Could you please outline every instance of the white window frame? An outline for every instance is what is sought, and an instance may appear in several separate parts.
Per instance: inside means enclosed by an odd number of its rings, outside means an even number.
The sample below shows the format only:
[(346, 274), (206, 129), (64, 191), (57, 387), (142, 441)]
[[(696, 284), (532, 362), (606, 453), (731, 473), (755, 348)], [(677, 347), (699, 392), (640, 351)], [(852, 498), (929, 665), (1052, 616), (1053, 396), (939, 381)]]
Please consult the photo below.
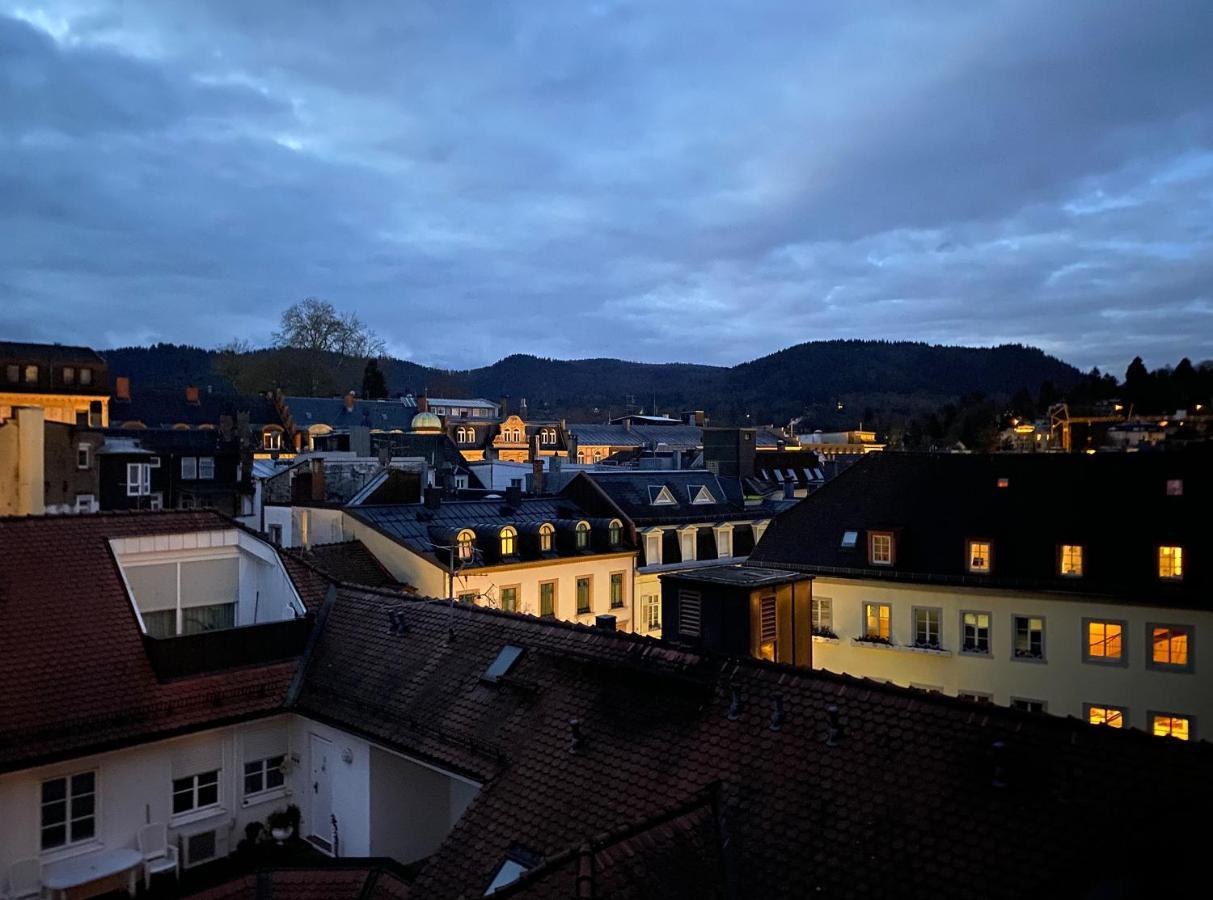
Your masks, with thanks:
[(180, 457), (180, 478), (183, 480), (197, 480), (197, 463), (198, 461), (196, 457)]
[[(151, 467), (145, 463), (127, 463), (127, 469), (126, 496), (130, 497), (147, 496), (151, 494)], [(132, 483), (132, 473), (135, 475)]]
[(893, 535), (888, 532), (871, 532), (869, 536), (869, 561), (872, 565), (883, 566), (892, 566), (894, 558)]
[(95, 501), (95, 495), (91, 494), (76, 494), (74, 502), (74, 511), (77, 513), (84, 513), (91, 512)]
[(90, 444), (81, 442), (77, 446), (77, 461), (76, 466), (77, 470), (87, 470), (91, 468), (92, 454), (92, 449)]
[[(966, 571), (971, 574), (986, 575), (992, 573), (993, 540), (979, 539), (967, 539), (966, 544)], [(974, 566), (974, 550), (977, 545), (981, 545), (986, 548), (983, 558), (985, 564), (981, 567)]]
[(646, 566), (660, 565), (662, 562), (662, 549), (663, 535), (661, 531), (653, 531), (645, 533), (645, 562)]
[[(268, 757), (244, 761), (241, 790), (245, 800), (256, 799), (278, 794), (285, 793), (286, 784), (284, 771), (287, 754), (283, 753)], [(250, 777), (259, 777), (262, 787), (254, 791), (247, 791), (247, 782)], [(272, 786), (268, 785), (268, 780), (272, 771), (277, 771), (278, 777), (282, 779), (281, 783)], [(250, 767), (257, 767), (253, 773), (249, 771)], [(274, 760), (278, 760), (277, 764), (272, 764)]]
[(811, 629), (814, 634), (828, 633), (833, 634), (833, 602), (831, 597), (821, 597), (814, 595), (811, 601)]
[[(874, 601), (864, 601), (861, 605), (861, 637), (866, 640), (883, 640), (893, 643), (893, 627), (892, 604), (888, 602)], [(887, 609), (888, 635), (882, 636), (878, 634), (874, 636), (869, 634), (868, 628), (869, 608), (875, 608), (879, 631), (880, 609)]]
[(644, 594), (642, 600), (642, 610), (646, 631), (652, 632), (661, 629), (661, 598), (660, 594)]
[[(172, 819), (178, 819), (196, 814), (207, 810), (220, 809), (223, 801), (222, 782), (222, 767), (214, 769), (210, 769), (171, 780), (170, 805), (170, 814)], [(200, 788), (199, 778), (215, 774), (215, 802), (204, 805), (199, 805), (198, 796)], [(186, 790), (177, 790), (177, 782), (191, 781), (188, 791), (191, 797), (191, 807), (180, 810), (175, 809), (177, 795), (186, 793)]]
[(199, 457), (197, 466), (198, 480), (214, 480), (215, 476), (215, 457)]
[[(993, 652), (993, 629), (994, 619), (991, 611), (963, 609), (960, 612), (960, 633), (959, 652), (964, 655), (984, 657), (991, 657)], [(985, 616), (987, 621), (985, 628), (986, 634), (986, 649), (966, 649), (966, 626), (965, 619), (966, 615)], [(974, 626), (976, 639), (976, 630), (981, 627), (975, 623)]]
[[(1061, 544), (1059, 554), (1059, 573), (1060, 577), (1077, 579), (1083, 577), (1085, 569), (1085, 547), (1081, 544)], [(1067, 565), (1067, 551), (1077, 551), (1077, 570), (1073, 569), (1073, 562), (1074, 552), (1069, 553), (1071, 565)]]
[[(1012, 660), (1023, 662), (1035, 662), (1042, 663), (1047, 661), (1047, 624), (1046, 617), (1041, 614), (1012, 614)], [(1039, 633), (1040, 650), (1038, 655), (1032, 655), (1026, 651), (1022, 654), (1018, 652), (1016, 645), (1019, 634), (1021, 621), (1027, 623), (1028, 644), (1031, 645), (1031, 624), (1032, 620), (1039, 620), (1040, 624)]]
[[(100, 780), (99, 771), (95, 768), (91, 768), (41, 780), (39, 788), (39, 849), (44, 853), (95, 842), (99, 839), (97, 831), (100, 801), (99, 792)], [(64, 842), (50, 846), (44, 845), (44, 832), (47, 827), (43, 818), (43, 808), (47, 805), (42, 799), (43, 786), (56, 781), (63, 781), (65, 810), (64, 825)], [(93, 789), (91, 794), (81, 793), (78, 797), (91, 796), (93, 800), (93, 813), (74, 817), (72, 813), (72, 805), (77, 796), (72, 793), (71, 788), (73, 779), (85, 775), (93, 775)], [(92, 834), (72, 841), (72, 822), (80, 822), (92, 819)]]
[[(942, 631), (943, 619), (943, 609), (939, 607), (913, 606), (911, 616), (911, 623), (914, 646), (922, 648), (943, 649)], [(926, 640), (920, 640), (918, 627), (919, 621), (919, 613), (926, 613), (928, 618), (927, 625), (928, 636)], [(931, 630), (932, 618), (935, 632), (935, 639), (932, 643), (929, 636)]]

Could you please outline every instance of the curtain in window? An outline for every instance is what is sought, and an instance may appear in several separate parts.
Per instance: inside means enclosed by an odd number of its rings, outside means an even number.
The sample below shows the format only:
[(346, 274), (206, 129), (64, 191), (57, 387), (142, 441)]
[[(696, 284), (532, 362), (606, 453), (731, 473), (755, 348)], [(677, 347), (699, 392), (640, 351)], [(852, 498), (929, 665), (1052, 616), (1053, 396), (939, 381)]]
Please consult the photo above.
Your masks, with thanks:
[(231, 603), (191, 607), (182, 609), (182, 634), (189, 634), (235, 627), (235, 604)]

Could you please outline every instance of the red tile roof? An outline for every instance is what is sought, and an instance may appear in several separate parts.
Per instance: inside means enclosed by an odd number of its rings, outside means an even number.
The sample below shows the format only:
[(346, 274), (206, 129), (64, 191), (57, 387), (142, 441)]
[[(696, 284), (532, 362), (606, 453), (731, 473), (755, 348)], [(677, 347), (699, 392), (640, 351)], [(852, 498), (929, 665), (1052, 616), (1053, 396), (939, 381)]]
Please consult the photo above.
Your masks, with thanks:
[(190, 900), (407, 900), (409, 894), (408, 885), (393, 873), (381, 867), (355, 861), (351, 864), (335, 860), (333, 868), (277, 869), (244, 876), (192, 895)]
[(291, 549), (283, 551), (284, 557), (291, 557), (309, 566), (321, 575), (336, 582), (353, 585), (405, 590), (416, 594), (416, 589), (402, 584), (391, 575), (361, 541), (355, 540), (331, 544), (317, 545), (304, 549)]
[(0, 772), (266, 714), (279, 708), (298, 664), (289, 662), (203, 675), (169, 683), (158, 683), (145, 651), (140, 630), (109, 545), (112, 538), (233, 528), (231, 521), (210, 511), (129, 513), (0, 519), (0, 733)]
[[(1213, 747), (1093, 726), (1071, 719), (1017, 712), (820, 672), (678, 651), (648, 639), (479, 609), (416, 601), (364, 591), (340, 590), (305, 670), (296, 710), (479, 779), (485, 786), (410, 888), (413, 898), (480, 897), (511, 848), (520, 847), (547, 861), (560, 861), (587, 844), (585, 857), (626, 896), (696, 897), (716, 883), (693, 873), (678, 881), (690, 857), (709, 867), (719, 855), (731, 897), (872, 896), (971, 897), (1022, 896), (1026, 865), (1033, 888), (1045, 895), (1082, 895), (1095, 888), (1149, 878), (1166, 859), (1166, 878), (1185, 878), (1185, 859), (1202, 832), (1197, 817), (1213, 803)], [(718, 845), (707, 844), (712, 822), (702, 812), (651, 824), (719, 784)], [(503, 679), (491, 684), (480, 677), (507, 643), (524, 651)], [(558, 865), (534, 884), (561, 884), (572, 898), (571, 867)], [(831, 742), (831, 705), (837, 705), (840, 734)], [(651, 891), (628, 873), (655, 873)], [(1182, 785), (1183, 800), (1159, 803)], [(405, 629), (391, 633), (389, 609)], [(735, 690), (740, 708), (728, 715)], [(783, 718), (771, 726), (777, 702)], [(601, 836), (629, 835), (614, 844)], [(580, 742), (569, 725), (579, 720)]]

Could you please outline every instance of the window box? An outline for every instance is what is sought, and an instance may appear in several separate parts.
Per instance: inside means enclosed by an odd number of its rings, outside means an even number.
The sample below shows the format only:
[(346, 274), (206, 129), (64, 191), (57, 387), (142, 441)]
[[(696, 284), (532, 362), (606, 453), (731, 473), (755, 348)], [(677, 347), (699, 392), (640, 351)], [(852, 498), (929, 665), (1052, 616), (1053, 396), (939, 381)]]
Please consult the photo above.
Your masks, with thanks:
[(887, 638), (871, 636), (853, 637), (852, 642), (854, 645), (885, 649), (894, 649), (895, 645)]
[(815, 633), (811, 636), (814, 643), (836, 644), (840, 642), (838, 636), (831, 634), (819, 634)]
[(812, 636), (837, 641), (839, 636), (830, 628), (824, 627), (812, 628)]
[(944, 649), (940, 644), (923, 644), (916, 643), (907, 645), (901, 645), (896, 648), (908, 652), (947, 657), (953, 656), (951, 651)]

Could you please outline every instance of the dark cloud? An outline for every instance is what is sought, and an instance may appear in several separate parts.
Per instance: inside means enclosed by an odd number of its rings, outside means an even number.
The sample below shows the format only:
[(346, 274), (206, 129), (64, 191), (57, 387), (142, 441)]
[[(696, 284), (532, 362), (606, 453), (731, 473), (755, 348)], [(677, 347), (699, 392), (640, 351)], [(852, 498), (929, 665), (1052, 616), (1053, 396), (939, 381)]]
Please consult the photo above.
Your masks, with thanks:
[(1079, 364), (1121, 368), (1137, 352), (1153, 365), (1213, 355), (1213, 6), (1199, 1), (958, 4), (644, 3), (237, 2), (120, 4), (97, 0), (5, 7), (0, 3), (0, 332), (21, 338), (81, 340), (103, 346), (158, 339), (217, 344), (237, 335), (266, 339), (282, 307), (311, 294), (359, 311), (399, 353), (446, 366), (479, 364), (513, 352), (732, 363), (803, 339), (885, 337), (988, 344), (1011, 339), (1036, 344)]

